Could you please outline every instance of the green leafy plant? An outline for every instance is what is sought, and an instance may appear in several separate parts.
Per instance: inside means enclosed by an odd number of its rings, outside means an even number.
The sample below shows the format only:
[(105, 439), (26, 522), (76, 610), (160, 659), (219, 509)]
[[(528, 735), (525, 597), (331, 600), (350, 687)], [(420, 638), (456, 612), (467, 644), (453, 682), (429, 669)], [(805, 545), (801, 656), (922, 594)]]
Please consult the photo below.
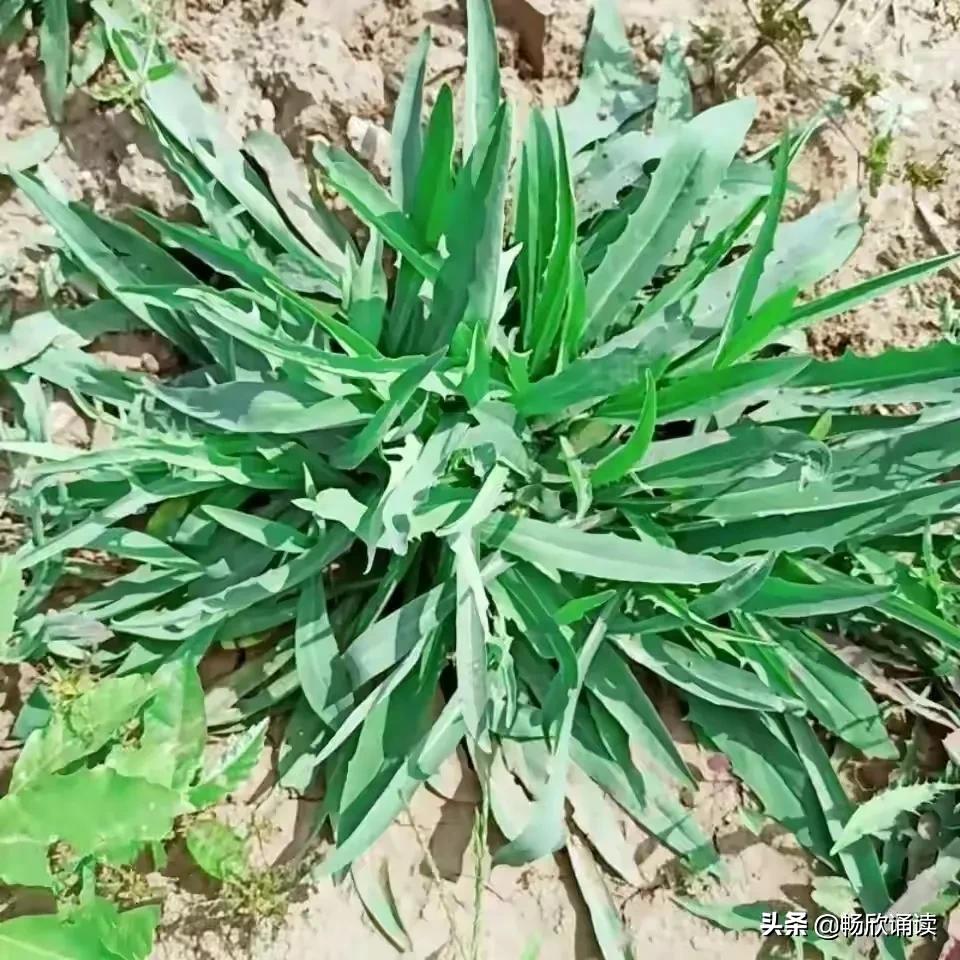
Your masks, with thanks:
[[(83, 17), (88, 5), (86, 0), (0, 0), (0, 45), (19, 40), (28, 22), (37, 26), (39, 34), (39, 54), (45, 68), (43, 90), (48, 110), (55, 120), (61, 120), (63, 107), (71, 72), (71, 25)], [(101, 30), (88, 37), (87, 53), (73, 64), (80, 78), (80, 74), (91, 75), (103, 61), (105, 46)]]
[(925, 162), (916, 158), (910, 158), (904, 164), (902, 178), (913, 187), (926, 190), (932, 190), (942, 186), (946, 181), (947, 173), (944, 154), (932, 162)]
[[(264, 744), (264, 724), (249, 729), (205, 768), (203, 761), (206, 736), (203, 695), (193, 658), (183, 652), (150, 677), (140, 674), (108, 677), (90, 689), (50, 702), (47, 710), (34, 705), (30, 731), (12, 773), (10, 791), (0, 799), (0, 841), (6, 853), (0, 865), (0, 881), (11, 886), (48, 887), (58, 898), (61, 910), (54, 916), (19, 917), (0, 922), (0, 944), (19, 957), (50, 949), (50, 955), (141, 960), (149, 954), (160, 913), (158, 905), (141, 902), (161, 897), (132, 864), (146, 851), (162, 867), (164, 842), (173, 835), (176, 818), (216, 803), (244, 783)], [(198, 856), (199, 865), (209, 870), (209, 857)], [(199, 844), (190, 846), (191, 852), (206, 850)], [(117, 912), (117, 904), (134, 908)]]
[[(630, 884), (639, 874), (613, 818), (616, 804), (693, 871), (719, 871), (719, 854), (678, 797), (695, 783), (642, 680), (654, 676), (678, 693), (703, 744), (724, 752), (765, 815), (787, 826), (828, 872), (845, 876), (864, 911), (885, 912), (904, 880), (870, 836), (844, 833), (853, 811), (820, 735), (870, 757), (897, 758), (862, 663), (887, 644), (949, 703), (941, 678), (956, 668), (960, 632), (941, 599), (955, 588), (952, 531), (960, 484), (944, 478), (959, 464), (956, 344), (823, 362), (808, 355), (798, 331), (942, 269), (954, 257), (942, 256), (816, 298), (800, 297), (846, 261), (861, 236), (856, 206), (844, 197), (781, 224), (790, 167), (815, 124), (748, 159), (737, 156), (756, 109), (746, 98), (692, 116), (681, 55), (670, 58), (655, 89), (640, 79), (612, 2), (597, 4), (576, 99), (557, 111), (535, 111), (514, 158), (511, 108), (502, 98), (492, 13), (487, 0), (470, 0), (465, 105), (458, 137), (451, 90), (443, 86), (428, 113), (423, 102), (427, 38), (418, 46), (396, 105), (389, 191), (341, 149), (317, 147), (323, 177), (370, 231), (363, 250), (308, 188), (305, 173), (277, 137), (260, 132), (237, 144), (179, 69), (148, 79), (168, 58), (113, 9), (94, 0), (123, 70), (138, 81), (142, 115), (191, 194), (204, 226), (173, 223), (141, 211), (144, 233), (57, 198), (46, 179), (15, 172), (16, 183), (58, 230), (64, 274), (98, 298), (16, 320), (0, 347), (20, 416), (1, 447), (19, 463), (12, 503), (30, 521), (31, 539), (4, 568), (2, 659), (83, 658), (137, 692), (169, 660), (223, 648), (245, 651), (241, 665), (207, 692), (207, 724), (228, 730), (281, 713), (280, 784), (302, 790), (320, 778), (326, 792), (316, 827), (335, 842), (316, 873), (338, 877), (360, 858), (457, 748), (465, 749), (479, 775), (491, 818), (505, 838), (491, 869), (567, 850), (606, 960), (631, 955), (598, 858)], [(160, 334), (180, 352), (183, 370), (167, 382), (109, 369), (81, 348), (102, 332), (140, 329)], [(111, 449), (76, 452), (50, 443), (43, 432), (45, 399), (55, 387), (115, 432)], [(130, 562), (130, 572), (59, 613), (44, 605), (78, 548), (97, 549)], [(174, 802), (206, 807), (227, 792), (223, 773), (177, 788), (143, 781)], [(943, 707), (909, 687), (908, 709), (942, 716)], [(103, 748), (100, 722), (84, 725), (84, 754)], [(901, 940), (883, 939), (883, 957), (904, 957)], [(911, 413), (887, 418), (870, 410), (903, 403)]]
[(793, 56), (798, 55), (804, 43), (815, 36), (808, 17), (802, 11), (807, 3), (802, 1), (792, 6), (785, 0), (761, 0), (759, 7), (758, 28), (760, 35), (770, 43), (779, 47), (787, 54)]
[(894, 138), (891, 132), (876, 134), (871, 139), (865, 161), (867, 170), (869, 192), (875, 197), (888, 174)]
[(870, 65), (859, 64), (854, 67), (850, 78), (842, 83), (839, 89), (839, 93), (844, 99), (850, 109), (857, 109), (872, 97), (876, 96), (883, 90), (884, 80), (880, 73)]
[[(44, 65), (43, 92), (48, 111), (55, 121), (62, 121), (65, 99), (70, 85), (82, 87), (105, 65), (108, 46), (103, 22), (89, 16), (91, 6), (88, 0), (0, 0), (0, 46), (20, 40), (29, 22), (38, 28), (40, 58)], [(157, 49), (168, 34), (166, 16), (168, 0), (147, 0), (124, 8), (139, 38), (146, 39), (149, 48)], [(89, 91), (99, 99), (116, 101), (129, 105), (136, 103), (142, 86), (148, 77), (132, 75), (121, 81), (107, 80)], [(157, 79), (169, 69), (162, 63), (153, 63), (149, 79)], [(130, 63), (129, 53), (120, 37), (114, 44), (118, 54)], [(72, 35), (80, 24), (80, 39), (74, 44)], [(0, 165), (5, 161), (0, 148)]]
[(229, 827), (215, 817), (205, 816), (190, 824), (185, 834), (187, 848), (198, 865), (209, 875), (221, 883), (220, 899), (222, 903), (224, 919), (229, 923), (249, 926), (279, 923), (286, 915), (290, 893), (296, 879), (291, 871), (280, 868), (255, 868), (250, 861), (250, 836)]

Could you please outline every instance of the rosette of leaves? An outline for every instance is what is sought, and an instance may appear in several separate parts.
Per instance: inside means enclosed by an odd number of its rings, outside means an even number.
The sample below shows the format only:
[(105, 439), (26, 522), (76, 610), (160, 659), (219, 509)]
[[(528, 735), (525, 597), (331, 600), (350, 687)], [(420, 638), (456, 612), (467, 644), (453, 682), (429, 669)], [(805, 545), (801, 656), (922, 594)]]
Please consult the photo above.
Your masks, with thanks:
[[(704, 743), (724, 752), (767, 816), (784, 823), (825, 867), (845, 875), (864, 911), (885, 911), (899, 879), (886, 880), (875, 841), (867, 836), (834, 850), (851, 808), (815, 729), (870, 757), (896, 757), (870, 687), (831, 639), (840, 628), (866, 651), (890, 643), (920, 676), (945, 676), (960, 646), (949, 595), (958, 482), (940, 482), (959, 463), (958, 345), (823, 361), (807, 354), (802, 329), (944, 267), (943, 256), (817, 298), (806, 293), (848, 259), (862, 232), (849, 196), (782, 223), (791, 165), (816, 123), (751, 157), (740, 153), (756, 104), (740, 99), (692, 116), (682, 56), (674, 47), (657, 88), (641, 81), (612, 3), (597, 5), (576, 99), (557, 110), (535, 110), (520, 138), (502, 95), (492, 14), (487, 0), (470, 0), (464, 113), (455, 126), (452, 91), (443, 86), (426, 108), (427, 36), (417, 48), (396, 106), (389, 190), (340, 149), (317, 147), (323, 188), (340, 196), (366, 228), (363, 248), (344, 229), (279, 139), (262, 131), (237, 144), (178, 69), (142, 86), (142, 115), (192, 196), (202, 227), (141, 214), (143, 233), (58, 198), (47, 173), (15, 180), (59, 232), (63, 275), (88, 301), (20, 319), (4, 337), (2, 358), (22, 416), (2, 447), (19, 462), (15, 500), (34, 534), (13, 560), (28, 581), (3, 648), (4, 659), (89, 658), (105, 671), (151, 672), (187, 645), (240, 650), (244, 663), (207, 693), (209, 723), (232, 728), (273, 712), (285, 716), (280, 782), (301, 789), (319, 778), (326, 796), (317, 830), (330, 829), (335, 846), (319, 869), (337, 875), (366, 852), (422, 785), (461, 747), (480, 776), (491, 814), (507, 840), (493, 863), (521, 864), (567, 847), (606, 958), (629, 955), (594, 854), (629, 884), (640, 876), (613, 818), (619, 807), (693, 870), (719, 870), (718, 855), (678, 797), (694, 780), (648, 691), (656, 679), (681, 699)], [(184, 371), (164, 380), (109, 369), (82, 348), (106, 331), (151, 330), (177, 349)], [(52, 389), (64, 390), (87, 416), (112, 427), (112, 446), (80, 453), (47, 442), (43, 410)], [(61, 612), (43, 612), (62, 575), (86, 573), (79, 548), (104, 551), (129, 563), (129, 572)], [(132, 76), (170, 62), (107, 6), (94, 3)], [(888, 937), (883, 954), (903, 957), (903, 944)]]

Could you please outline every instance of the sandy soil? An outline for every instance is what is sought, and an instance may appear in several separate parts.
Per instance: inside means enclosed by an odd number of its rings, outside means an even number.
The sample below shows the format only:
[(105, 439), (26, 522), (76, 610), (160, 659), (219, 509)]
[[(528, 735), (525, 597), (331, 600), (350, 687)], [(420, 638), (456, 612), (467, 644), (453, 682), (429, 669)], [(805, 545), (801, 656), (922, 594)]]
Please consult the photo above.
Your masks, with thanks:
[[(960, 7), (948, 0), (813, 0), (805, 7), (814, 35), (798, 58), (764, 49), (751, 60), (737, 89), (760, 96), (763, 110), (754, 141), (765, 142), (789, 119), (800, 121), (844, 88), (876, 74), (880, 91), (825, 130), (798, 169), (797, 180), (818, 200), (857, 183), (863, 189), (867, 239), (838, 278), (846, 283), (959, 245), (957, 146), (960, 126)], [(375, 163), (376, 125), (387, 124), (406, 56), (425, 25), (433, 30), (428, 87), (461, 78), (465, 43), (462, 12), (454, 0), (172, 0), (165, 21), (168, 42), (193, 71), (204, 94), (217, 104), (238, 136), (258, 126), (278, 132), (299, 154), (316, 135), (351, 146)], [(723, 933), (683, 911), (672, 899), (680, 891), (736, 903), (767, 899), (806, 903), (812, 878), (810, 866), (789, 838), (769, 831), (755, 838), (739, 818), (740, 790), (726, 774), (713, 771), (671, 704), (665, 703), (688, 759), (704, 778), (693, 809), (724, 855), (728, 879), (707, 889), (679, 885), (668, 855), (626, 825), (624, 839), (640, 867), (642, 885), (615, 888), (638, 957), (757, 957), (759, 939)], [(376, 867), (386, 858), (398, 906), (418, 957), (459, 958), (472, 921), (475, 867), (469, 844), (477, 786), (465, 764), (450, 763), (436, 791), (422, 791), (411, 808), (412, 821), (396, 823), (366, 860)], [(372, 925), (349, 882), (337, 888), (327, 881), (295, 891), (286, 921), (238, 947), (239, 928), (211, 918), (212, 904), (202, 889), (171, 895), (158, 960), (248, 955), (259, 960), (391, 957), (396, 952)], [(52, 165), (71, 195), (120, 215), (131, 204), (188, 216), (184, 196), (158, 162), (148, 136), (123, 109), (74, 93)], [(565, 855), (526, 870), (495, 869), (482, 895), (485, 957), (591, 958), (599, 955)], [(624, 0), (623, 9), (638, 57), (653, 76), (665, 34), (699, 25), (691, 62), (702, 100), (718, 97), (712, 79), (725, 76), (758, 35), (741, 0)], [(937, 335), (958, 278), (948, 273), (811, 332), (812, 345), (823, 352), (925, 343)], [(573, 90), (589, 7), (587, 0), (553, 0), (542, 78), (519, 54), (517, 37), (501, 33), (506, 86), (520, 102), (562, 103)], [(0, 180), (0, 293), (6, 287), (19, 311), (37, 303), (46, 231), (26, 204)], [(0, 137), (19, 136), (45, 123), (34, 38), (0, 52)], [(269, 790), (269, 758), (265, 756), (260, 787), (230, 814), (276, 823), (278, 830), (260, 852), (266, 863), (298, 857), (315, 804)], [(889, 168), (874, 197), (868, 194), (866, 157), (885, 110), (908, 116), (893, 138)], [(906, 182), (905, 171), (916, 162), (941, 166), (947, 182), (932, 193)], [(129, 349), (131, 364), (142, 363), (143, 343)]]

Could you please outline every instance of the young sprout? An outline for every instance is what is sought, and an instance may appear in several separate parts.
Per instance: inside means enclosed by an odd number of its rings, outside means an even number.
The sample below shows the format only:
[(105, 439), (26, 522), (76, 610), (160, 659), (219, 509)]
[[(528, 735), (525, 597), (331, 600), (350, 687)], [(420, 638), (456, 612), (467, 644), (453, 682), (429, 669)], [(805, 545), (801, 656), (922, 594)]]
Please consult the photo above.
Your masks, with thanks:
[(758, 19), (758, 29), (761, 37), (790, 57), (798, 56), (805, 42), (814, 38), (814, 33), (808, 17), (801, 12), (807, 1), (803, 0), (794, 6), (788, 6), (785, 0), (761, 0)]
[(850, 109), (855, 109), (862, 105), (870, 98), (879, 94), (883, 87), (883, 77), (872, 67), (859, 64), (854, 67), (851, 78), (843, 83), (839, 88), (839, 92)]
[(873, 136), (865, 160), (868, 177), (868, 187), (871, 196), (876, 196), (886, 177), (889, 169), (891, 152), (893, 143), (893, 136), (891, 132)]
[(914, 188), (929, 190), (939, 188), (945, 183), (947, 171), (945, 161), (946, 151), (932, 162), (925, 162), (914, 157), (907, 160), (904, 165), (902, 175), (904, 180)]

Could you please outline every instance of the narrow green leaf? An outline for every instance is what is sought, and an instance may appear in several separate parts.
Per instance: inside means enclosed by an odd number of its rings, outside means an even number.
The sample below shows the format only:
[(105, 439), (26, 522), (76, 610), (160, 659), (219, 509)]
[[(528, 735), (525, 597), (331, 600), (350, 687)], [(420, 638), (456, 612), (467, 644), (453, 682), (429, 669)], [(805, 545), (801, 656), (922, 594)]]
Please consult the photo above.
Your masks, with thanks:
[(950, 253), (909, 265), (813, 300), (795, 307), (785, 325), (789, 327), (804, 326), (827, 319), (845, 311), (852, 310), (877, 297), (882, 296), (904, 285), (916, 283), (948, 266), (960, 257), (960, 253)]
[(877, 836), (892, 828), (902, 812), (915, 812), (921, 806), (932, 801), (944, 793), (957, 790), (959, 785), (943, 782), (931, 782), (891, 787), (872, 797), (854, 809), (836, 839), (831, 852), (835, 854), (845, 850), (865, 836)]
[(200, 510), (221, 526), (253, 542), (279, 552), (302, 553), (312, 545), (309, 537), (295, 528), (281, 522), (264, 518), (253, 514), (214, 505), (204, 505)]
[(588, 670), (606, 634), (609, 619), (621, 601), (618, 595), (607, 602), (589, 631), (577, 655), (577, 682), (566, 692), (566, 700), (555, 748), (550, 760), (545, 786), (530, 810), (529, 821), (519, 834), (498, 850), (493, 863), (517, 865), (527, 863), (560, 849), (567, 841), (564, 812), (567, 780), (575, 714)]
[[(735, 362), (741, 356), (730, 345), (731, 338), (738, 337), (743, 342), (749, 343), (756, 338), (753, 330), (747, 327), (767, 258), (773, 250), (779, 220), (786, 194), (790, 155), (790, 141), (788, 136), (783, 136), (775, 163), (773, 183), (759, 232), (749, 253), (739, 278), (729, 312), (721, 330), (714, 359), (714, 367), (723, 367)], [(754, 325), (759, 325), (760, 320), (754, 318)]]
[(704, 741), (728, 757), (736, 774), (756, 794), (766, 813), (793, 833), (801, 844), (823, 860), (830, 862), (831, 840), (817, 794), (801, 760), (780, 724), (767, 714), (727, 708), (693, 697), (688, 700), (690, 709), (689, 716)]
[(324, 588), (321, 579), (317, 578), (314, 582), (306, 585), (299, 595), (295, 635), (295, 655), (298, 678), (307, 700), (318, 717), (325, 718), (329, 716), (329, 707), (339, 699), (343, 692), (338, 689), (336, 670), (339, 649), (329, 616)]
[[(614, 397), (607, 406), (620, 410), (618, 394), (626, 388), (635, 386), (638, 381), (643, 382), (650, 362), (648, 356), (637, 350), (617, 349), (598, 357), (584, 357), (576, 360), (558, 372), (543, 378), (519, 391), (514, 398), (517, 409), (525, 416), (559, 415), (570, 408), (599, 402)], [(631, 395), (631, 410), (640, 408), (633, 389)]]
[(438, 351), (401, 374), (390, 386), (388, 399), (357, 435), (342, 447), (330, 458), (330, 462), (338, 468), (348, 470), (358, 467), (375, 451), (387, 433), (395, 423), (425, 379), (438, 366), (444, 355)]
[(355, 344), (358, 339), (364, 344), (372, 346), (380, 343), (387, 297), (387, 282), (383, 267), (383, 240), (379, 233), (372, 229), (370, 239), (364, 253), (359, 269), (353, 274), (348, 311), (349, 323), (342, 332), (350, 332), (359, 335), (352, 338)]
[[(500, 293), (502, 248), (511, 143), (512, 113), (505, 103), (496, 113), (489, 128), (465, 167), (460, 171), (451, 202), (446, 233), (450, 254), (444, 262), (435, 284), (431, 315), (429, 349), (435, 350), (453, 341), (456, 348), (458, 330), (464, 344), (469, 343), (479, 325), (485, 345), (489, 345), (497, 318), (496, 309)], [(462, 346), (457, 352), (462, 356), (468, 351)], [(474, 0), (486, 4), (490, 0)]]
[(259, 129), (249, 133), (244, 143), (244, 150), (251, 155), (267, 177), (274, 196), (286, 217), (303, 238), (334, 272), (346, 264), (348, 251), (352, 242), (350, 236), (337, 217), (311, 196), (306, 186), (306, 174), (301, 163), (295, 160), (281, 138), (265, 130)]
[(467, 0), (467, 61), (465, 87), (464, 142), (464, 156), (468, 157), (491, 125), (500, 105), (501, 96), (499, 54), (493, 11), (490, 0)]
[(590, 480), (594, 488), (613, 483), (621, 479), (632, 470), (639, 468), (653, 438), (657, 417), (657, 398), (656, 385), (651, 372), (648, 367), (645, 373), (644, 389), (646, 393), (642, 403), (640, 415), (629, 439), (617, 450), (598, 463), (591, 473)]
[(453, 536), (451, 546), (454, 556), (457, 598), (456, 617), (456, 658), (457, 688), (462, 700), (464, 722), (468, 733), (479, 749), (489, 752), (490, 694), (488, 684), (487, 650), (488, 634), (488, 602), (480, 569), (472, 529)]
[(756, 351), (765, 344), (773, 332), (784, 327), (788, 322), (797, 294), (796, 287), (788, 287), (772, 295), (757, 307), (756, 311), (732, 334), (725, 347), (721, 364), (732, 363)]
[(173, 387), (152, 384), (149, 391), (167, 405), (189, 416), (231, 432), (291, 434), (355, 425), (367, 419), (354, 403), (343, 397), (325, 397), (310, 387), (292, 382), (259, 383), (255, 381), (237, 381), (206, 387)]
[(67, 0), (43, 0), (43, 17), (40, 27), (40, 58), (45, 65), (44, 80), (44, 93), (48, 108), (55, 120), (60, 121), (63, 117), (63, 106), (69, 77), (70, 35)]
[[(854, 813), (854, 809), (831, 765), (825, 750), (805, 719), (786, 715), (785, 720), (798, 752), (815, 790), (834, 844), (838, 843), (845, 827)], [(838, 855), (842, 866), (864, 911), (870, 913), (884, 913), (890, 907), (890, 900), (875, 848), (865, 836), (842, 848)], [(885, 937), (878, 941), (881, 956), (893, 960), (905, 960), (903, 940), (893, 937)]]
[(634, 954), (631, 948), (629, 936), (621, 921), (620, 916), (598, 867), (587, 846), (576, 837), (570, 837), (566, 846), (577, 882), (590, 914), (594, 933), (604, 960), (632, 960)]
[(456, 700), (450, 700), (431, 730), (409, 754), (398, 770), (384, 786), (362, 820), (350, 834), (318, 868), (319, 875), (333, 875), (352, 863), (368, 849), (407, 805), (414, 792), (434, 774), (444, 760), (453, 753), (464, 732), (460, 708)]
[(421, 232), (428, 246), (432, 248), (436, 246), (446, 222), (453, 182), (453, 160), (455, 133), (453, 95), (450, 87), (445, 84), (439, 90), (429, 121), (423, 147), (423, 159), (417, 175), (414, 207), (411, 216), (414, 223)]
[(756, 106), (753, 100), (737, 100), (706, 111), (685, 126), (655, 172), (650, 188), (637, 211), (630, 217), (623, 233), (608, 249), (601, 264), (588, 280), (588, 334), (593, 341), (599, 340), (625, 309), (631, 300), (651, 279), (700, 205), (718, 186), (754, 117)]
[(491, 546), (545, 567), (605, 579), (631, 582), (696, 584), (719, 581), (735, 573), (740, 567), (705, 557), (695, 557), (656, 543), (631, 540), (612, 534), (593, 534), (532, 519), (500, 513), (495, 513), (478, 528), (481, 540)]
[(410, 262), (425, 279), (435, 279), (439, 269), (437, 257), (428, 247), (424, 238), (414, 224), (367, 170), (343, 150), (318, 144), (314, 144), (314, 156), (325, 172), (328, 181), (366, 224), (380, 232), (386, 240)]
[(357, 892), (371, 918), (384, 935), (402, 952), (412, 950), (412, 944), (402, 922), (390, 882), (389, 862), (385, 859), (380, 861), (376, 872), (370, 863), (364, 862), (353, 865), (351, 873)]
[(627, 656), (684, 690), (714, 704), (746, 710), (783, 712), (800, 708), (799, 701), (787, 699), (774, 692), (752, 673), (654, 635), (640, 636), (615, 635), (613, 638)]
[(416, 186), (423, 155), (423, 138), (421, 117), (427, 60), (431, 45), (431, 34), (428, 27), (421, 36), (408, 64), (395, 106), (392, 127), (392, 163), (391, 190), (398, 205), (408, 213), (412, 213), (416, 195)]
[(10, 641), (16, 620), (17, 605), (24, 585), (21, 570), (14, 558), (5, 555), (0, 558), (0, 650)]

